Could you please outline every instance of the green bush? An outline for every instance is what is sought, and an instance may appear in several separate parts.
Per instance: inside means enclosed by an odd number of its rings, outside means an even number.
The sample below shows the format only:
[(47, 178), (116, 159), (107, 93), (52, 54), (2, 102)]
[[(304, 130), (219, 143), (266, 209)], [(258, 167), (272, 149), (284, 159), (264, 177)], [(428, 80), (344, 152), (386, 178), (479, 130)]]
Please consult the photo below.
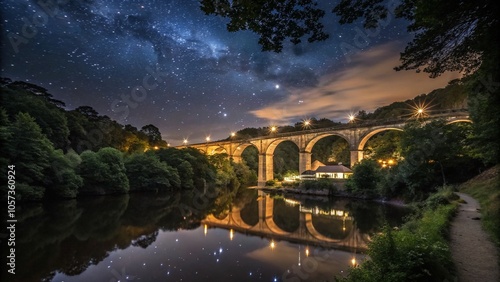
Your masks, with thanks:
[(336, 192), (337, 188), (334, 183), (333, 180), (329, 179), (319, 179), (315, 181), (310, 180), (306, 181), (302, 181), (302, 182), (299, 187), (306, 190), (326, 190), (330, 191), (330, 193)]
[(274, 187), (276, 185), (276, 181), (274, 180), (267, 180), (265, 183), (266, 186)]
[(382, 179), (382, 175), (380, 169), (380, 165), (376, 161), (372, 160), (363, 160), (362, 162), (353, 167), (353, 175), (346, 182), (346, 190), (356, 195), (371, 198), (377, 196), (378, 192), (378, 186)]
[(453, 201), (459, 199), (459, 197), (454, 193), (453, 188), (449, 186), (446, 186), (439, 189), (438, 192), (431, 195), (427, 198), (424, 205), (431, 209), (435, 209), (441, 205), (444, 205), (449, 204)]
[(447, 205), (438, 205), (435, 209), (427, 208), (423, 211), (422, 216), (407, 223), (398, 231), (393, 231), (388, 227), (370, 243), (368, 253), (369, 259), (356, 268), (351, 269), (348, 277), (337, 280), (344, 281), (382, 281), (386, 282), (413, 281), (454, 281), (454, 268), (449, 248), (445, 238), (449, 223), (456, 209), (455, 203)]

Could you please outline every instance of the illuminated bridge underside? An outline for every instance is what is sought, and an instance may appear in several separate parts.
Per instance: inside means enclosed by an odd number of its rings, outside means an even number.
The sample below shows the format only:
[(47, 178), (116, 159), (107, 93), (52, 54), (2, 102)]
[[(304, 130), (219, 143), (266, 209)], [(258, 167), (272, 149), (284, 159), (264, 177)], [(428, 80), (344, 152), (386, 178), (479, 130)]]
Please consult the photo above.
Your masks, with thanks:
[[(210, 214), (202, 223), (209, 226), (235, 230), (241, 233), (267, 237), (267, 238), (284, 240), (340, 249), (353, 250), (367, 250), (367, 244), (370, 240), (369, 236), (360, 234), (355, 227), (349, 229), (348, 234), (342, 239), (333, 239), (326, 236), (317, 231), (313, 224), (313, 214), (301, 211), (299, 221), (299, 227), (293, 232), (287, 232), (278, 227), (273, 218), (274, 200), (267, 195), (260, 198), (258, 210), (259, 212), (259, 222), (252, 227), (243, 221), (240, 214), (241, 210), (238, 208), (232, 208), (229, 214), (223, 219), (219, 219)], [(345, 220), (352, 222), (352, 217), (346, 217)]]
[[(290, 141), (296, 144), (299, 149), (299, 172), (301, 173), (311, 169), (311, 154), (313, 146), (320, 140), (328, 136), (337, 136), (343, 138), (348, 142), (350, 150), (350, 163), (351, 167), (355, 164), (363, 159), (363, 150), (366, 143), (371, 137), (380, 132), (391, 130), (397, 130), (402, 131), (404, 127), (410, 120), (406, 119), (399, 119), (395, 120), (374, 121), (370, 123), (357, 124), (355, 123), (329, 128), (279, 134), (274, 134), (246, 140), (234, 140), (203, 143), (188, 145), (209, 154), (227, 153), (235, 162), (241, 162), (243, 151), (249, 146), (253, 146), (257, 148), (259, 153), (258, 178), (259, 186), (263, 186), (266, 181), (274, 178), (273, 171), (273, 156), (275, 148), (282, 142), (286, 141)], [(445, 119), (449, 124), (459, 122), (471, 122), (467, 111), (455, 111), (428, 117), (428, 120)], [(181, 145), (179, 148), (186, 147)]]

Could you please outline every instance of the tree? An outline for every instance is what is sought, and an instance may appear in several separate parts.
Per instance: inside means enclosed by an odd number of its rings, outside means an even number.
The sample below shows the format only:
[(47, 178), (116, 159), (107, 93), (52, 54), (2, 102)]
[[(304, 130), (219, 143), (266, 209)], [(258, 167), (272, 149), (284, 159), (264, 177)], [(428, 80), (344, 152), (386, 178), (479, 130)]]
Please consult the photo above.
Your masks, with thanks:
[(149, 143), (152, 147), (153, 146), (159, 145), (162, 140), (162, 137), (160, 132), (159, 129), (155, 126), (151, 124), (147, 125), (146, 125), (141, 128), (141, 132), (145, 134), (148, 137)]
[[(216, 179), (216, 170), (212, 164), (209, 161), (206, 155), (194, 148), (187, 148), (179, 150), (175, 148), (162, 148), (159, 150), (155, 150), (154, 153), (159, 157), (161, 161), (177, 169), (182, 182), (181, 184), (183, 188), (188, 188), (191, 186), (188, 180), (186, 187), (184, 184), (188, 179), (192, 179), (195, 189), (203, 189), (208, 186), (209, 187), (215, 183)], [(180, 165), (186, 160), (190, 165), (192, 169), (192, 175), (191, 170), (187, 169), (187, 165)]]
[(294, 44), (300, 43), (303, 36), (309, 35), (307, 40), (311, 42), (324, 40), (329, 37), (323, 30), (323, 25), (319, 20), (326, 14), (323, 10), (316, 8), (317, 4), (314, 0), (261, 0), (257, 1), (253, 0), (244, 0), (234, 1), (224, 0), (220, 1), (208, 0), (200, 0), (201, 8), (207, 15), (211, 14), (231, 19), (227, 26), (227, 30), (233, 32), (241, 30), (251, 30), (255, 32), (260, 36), (259, 43), (264, 51), (271, 51), (280, 52), (283, 47), (283, 41), (288, 38)]
[(184, 160), (177, 166), (177, 170), (179, 174), (181, 184), (184, 189), (193, 189), (195, 188), (193, 178), (194, 180), (195, 175), (194, 174), (193, 168), (190, 163), (186, 160)]
[(84, 180), (84, 184), (81, 190), (82, 193), (87, 194), (104, 194), (125, 193), (129, 191), (129, 184), (121, 152), (113, 148), (101, 148), (97, 153), (90, 151), (86, 151), (81, 154), (82, 162), (79, 167), (79, 173)]
[[(472, 74), (486, 58), (498, 53), (498, 39), (499, 21), (497, 16), (500, 4), (494, 0), (469, 1), (411, 0), (404, 0), (397, 6), (392, 1), (372, 0), (342, 0), (332, 10), (339, 18), (339, 24), (353, 23), (361, 18), (364, 22), (364, 27), (368, 29), (378, 28), (391, 16), (409, 20), (408, 30), (416, 35), (401, 55), (402, 64), (396, 70), (415, 69), (430, 73), (434, 77), (446, 71), (459, 71)], [(262, 1), (229, 1), (201, 0), (201, 9), (206, 13), (229, 18), (228, 31), (234, 31), (250, 29), (260, 35), (259, 43), (264, 50), (280, 52), (285, 38), (290, 38), (293, 43), (299, 43), (302, 36), (311, 32), (310, 42), (324, 40), (329, 37), (323, 30), (324, 26), (319, 22), (326, 12), (316, 7), (317, 3), (311, 0), (301, 1), (288, 0)]]
[(83, 185), (83, 179), (74, 171), (82, 160), (75, 152), (70, 152), (64, 156), (63, 150), (54, 150), (50, 157), (50, 165), (45, 174), (45, 178), (46, 196), (49, 198), (75, 198), (77, 195), (79, 190)]
[(99, 116), (98, 112), (96, 110), (89, 106), (80, 106), (75, 109), (75, 111), (81, 114), (90, 120), (96, 120)]
[(69, 130), (67, 126), (67, 120), (63, 110), (50, 103), (43, 97), (31, 92), (27, 92), (24, 88), (9, 88), (2, 92), (2, 95), (5, 95), (5, 101), (3, 104), (7, 113), (11, 120), (20, 112), (29, 113), (40, 127), (42, 131), (53, 144), (55, 148), (65, 149), (68, 144), (68, 140)]
[(391, 130), (376, 135), (369, 139), (366, 144), (364, 150), (364, 157), (376, 160), (390, 160), (388, 159), (399, 160), (400, 158), (400, 149), (399, 147), (401, 135), (401, 131), (395, 131)]
[(179, 189), (181, 182), (176, 170), (173, 168), (160, 161), (158, 157), (153, 154), (142, 154), (134, 154), (128, 157), (125, 162), (126, 173), (130, 183), (130, 192), (139, 191), (162, 191), (173, 189)]
[(382, 178), (380, 167), (376, 161), (372, 160), (367, 160), (365, 159), (358, 164), (353, 167), (353, 175), (347, 180), (346, 187), (350, 190), (357, 194), (362, 195), (368, 197), (373, 197), (378, 194), (378, 185)]
[(10, 163), (16, 166), (16, 183), (23, 184), (18, 186), (16, 192), (22, 200), (39, 200), (43, 198), (45, 191), (43, 184), (45, 170), (50, 166), (50, 157), (54, 149), (51, 143), (43, 133), (41, 129), (32, 117), (26, 113), (20, 113), (15, 116), (15, 121), (9, 128), (6, 149)]

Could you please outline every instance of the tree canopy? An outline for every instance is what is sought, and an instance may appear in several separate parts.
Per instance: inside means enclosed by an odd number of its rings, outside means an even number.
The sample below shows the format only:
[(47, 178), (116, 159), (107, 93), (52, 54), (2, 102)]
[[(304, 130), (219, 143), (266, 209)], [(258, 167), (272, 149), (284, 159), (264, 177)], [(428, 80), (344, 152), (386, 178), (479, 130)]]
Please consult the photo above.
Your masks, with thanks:
[(280, 52), (283, 48), (283, 41), (288, 38), (294, 44), (299, 44), (304, 36), (309, 36), (307, 40), (311, 42), (325, 40), (329, 36), (323, 31), (324, 25), (319, 21), (325, 14), (324, 10), (317, 8), (317, 1), (309, 0), (242, 0), (238, 1), (220, 0), (201, 0), (201, 9), (207, 14), (211, 14), (231, 19), (227, 25), (228, 31), (252, 30), (260, 36), (259, 41), (263, 51), (271, 51)]
[[(348, 24), (362, 19), (365, 28), (370, 29), (378, 28), (389, 16), (408, 20), (407, 30), (415, 35), (413, 39), (401, 54), (401, 64), (396, 70), (421, 70), (435, 77), (446, 71), (458, 71), (469, 74), (477, 70), (483, 60), (499, 52), (497, 47), (498, 37), (499, 20), (497, 16), (499, 11), (499, 2), (494, 0), (467, 1), (417, 0), (404, 0), (400, 2), (377, 0), (340, 0), (331, 11), (338, 16), (340, 24)], [(265, 51), (282, 52), (283, 42), (288, 39), (294, 44), (300, 43), (303, 36), (309, 34), (308, 42), (320, 41), (328, 38), (321, 20), (327, 12), (317, 7), (317, 1), (311, 0), (300, 1), (294, 0), (255, 1), (251, 0), (230, 1), (226, 0), (200, 0), (201, 8), (205, 13), (228, 18), (227, 31), (251, 30), (260, 36), (259, 43)]]

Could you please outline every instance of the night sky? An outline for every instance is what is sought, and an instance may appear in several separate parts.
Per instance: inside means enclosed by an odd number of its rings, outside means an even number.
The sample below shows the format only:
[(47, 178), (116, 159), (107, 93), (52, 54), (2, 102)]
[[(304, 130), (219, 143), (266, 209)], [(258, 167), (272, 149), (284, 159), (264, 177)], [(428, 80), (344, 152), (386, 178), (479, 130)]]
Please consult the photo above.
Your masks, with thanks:
[(257, 44), (258, 36), (249, 31), (230, 33), (225, 29), (227, 20), (213, 16), (207, 16), (200, 10), (198, 1), (192, 0), (119, 1), (109, 0), (39, 1), (47, 3), (60, 2), (43, 8), (36, 1), (20, 0), (3, 0), (2, 5), (2, 31), (1, 76), (45, 86), (57, 99), (64, 101), (69, 109), (87, 105), (123, 124), (131, 124), (139, 128), (147, 124), (154, 124), (161, 130), (164, 139), (173, 145), (179, 145), (185, 137), (192, 143), (203, 142), (208, 134), (214, 140), (226, 138), (233, 131), (248, 127), (291, 124), (310, 117), (324, 117), (337, 121), (345, 121), (348, 114), (363, 110), (370, 111), (395, 101), (401, 101), (446, 85), (457, 74), (446, 74), (437, 79), (429, 79), (425, 73), (418, 74), (413, 71), (395, 72), (392, 68), (398, 64), (399, 54), (412, 36), (405, 31), (407, 23), (390, 15), (379, 30), (368, 32), (363, 29), (361, 23), (340, 26), (331, 11), (335, 2), (320, 1), (327, 14), (323, 20), (330, 37), (327, 41), (316, 43), (287, 44), (282, 53), (261, 52), (261, 47)]

